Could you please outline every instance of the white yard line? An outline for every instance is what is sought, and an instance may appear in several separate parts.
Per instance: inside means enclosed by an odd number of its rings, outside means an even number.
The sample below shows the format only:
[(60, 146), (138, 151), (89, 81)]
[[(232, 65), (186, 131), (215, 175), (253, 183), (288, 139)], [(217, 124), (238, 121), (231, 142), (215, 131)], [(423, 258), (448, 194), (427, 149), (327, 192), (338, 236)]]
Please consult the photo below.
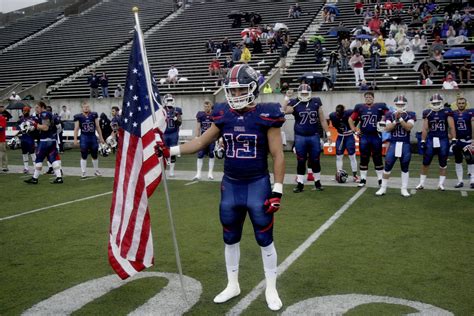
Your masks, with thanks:
[(187, 183), (183, 184), (186, 186), (187, 186), (200, 182), (198, 181), (192, 181)]
[(468, 192), (466, 191), (459, 191), (461, 192), (461, 196), (463, 197), (467, 197), (468, 196)]
[[(333, 215), (320, 227), (313, 233), (278, 266), (278, 276), (280, 276), (323, 234), (337, 220), (368, 188), (362, 188), (353, 196)], [(240, 315), (252, 302), (256, 300), (259, 295), (265, 290), (265, 280), (262, 280), (253, 290), (238, 302), (226, 315)]]
[(30, 214), (39, 212), (53, 208), (71, 204), (73, 203), (80, 202), (92, 199), (103, 196), (108, 195), (112, 193), (112, 191), (108, 192), (107, 192), (87, 197), (74, 200), (57, 204), (32, 210), (28, 211), (18, 214), (0, 218), (0, 221), (4, 221), (15, 218)]

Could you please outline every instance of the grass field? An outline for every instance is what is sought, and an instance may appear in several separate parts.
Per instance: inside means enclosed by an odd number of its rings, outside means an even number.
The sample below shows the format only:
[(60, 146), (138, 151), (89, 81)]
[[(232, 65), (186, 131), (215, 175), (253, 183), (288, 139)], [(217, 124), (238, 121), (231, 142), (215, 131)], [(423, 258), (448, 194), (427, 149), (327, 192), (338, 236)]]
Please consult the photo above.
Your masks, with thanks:
[[(375, 189), (368, 188), (279, 278), (278, 287), (284, 306), (282, 310), (305, 299), (340, 294), (363, 294), (394, 297), (430, 304), (459, 315), (474, 315), (474, 228), (474, 194), (463, 197), (456, 191), (439, 192), (426, 190), (402, 201), (396, 193), (380, 198), (374, 197)], [(3, 198), (0, 207), (0, 315), (18, 315), (35, 304), (75, 285), (113, 273), (107, 262), (107, 242), (112, 182), (111, 178), (95, 178), (85, 182), (70, 176), (64, 185), (51, 186), (46, 180), (33, 187), (22, 183), (21, 175), (0, 175)], [(185, 186), (183, 181), (170, 181), (169, 186), (183, 264), (184, 274), (202, 283), (202, 295), (188, 313), (192, 315), (224, 315), (263, 279), (260, 251), (254, 240), (251, 226), (247, 220), (241, 247), (240, 283), (242, 294), (226, 304), (217, 305), (212, 302), (213, 297), (225, 287), (226, 281), (221, 232), (218, 216), (219, 184), (206, 182)], [(357, 188), (327, 187), (324, 192), (308, 191), (295, 196), (287, 185), (281, 211), (276, 215), (275, 240), (280, 264), (352, 197), (358, 192)], [(135, 281), (112, 291), (75, 312), (79, 315), (125, 315), (143, 304), (167, 284), (164, 278), (148, 278)], [(148, 271), (177, 272), (167, 215), (163, 197), (163, 188), (159, 187), (151, 201), (155, 254), (155, 266)], [(347, 315), (397, 315), (414, 312), (413, 308), (400, 305), (375, 303), (362, 305), (351, 310)], [(247, 315), (272, 314), (266, 307), (264, 296), (260, 295), (243, 313)], [(6, 220), (1, 219), (28, 211), (101, 194), (106, 195)], [(66, 164), (77, 159), (68, 153), (63, 157)], [(191, 163), (195, 158), (185, 158)]]

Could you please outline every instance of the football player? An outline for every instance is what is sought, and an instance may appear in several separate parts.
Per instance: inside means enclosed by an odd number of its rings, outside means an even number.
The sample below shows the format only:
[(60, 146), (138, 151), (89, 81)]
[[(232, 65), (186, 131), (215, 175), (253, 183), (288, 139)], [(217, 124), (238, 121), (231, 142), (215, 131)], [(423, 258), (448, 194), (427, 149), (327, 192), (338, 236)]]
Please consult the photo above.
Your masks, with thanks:
[[(53, 123), (53, 129), (56, 128), (56, 132), (57, 140), (58, 151), (60, 151), (61, 146), (60, 145), (61, 142), (60, 135), (62, 131), (61, 118), (57, 113), (54, 113), (52, 107), (49, 105), (47, 105), (46, 110), (51, 113), (52, 113)], [(46, 173), (44, 174), (54, 174), (54, 171), (52, 166), (50, 162), (48, 161), (47, 160), (48, 169)]]
[(87, 158), (89, 154), (91, 154), (94, 171), (94, 176), (101, 176), (98, 159), (99, 145), (97, 141), (96, 130), (101, 144), (105, 144), (102, 134), (101, 127), (100, 129), (98, 114), (90, 111), (90, 106), (88, 101), (82, 101), (82, 113), (76, 114), (74, 117), (75, 124), (74, 133), (74, 145), (78, 146), (78, 132), (81, 131), (80, 140), (80, 145), (81, 157), (80, 164), (82, 173), (81, 177), (86, 179)]
[[(215, 161), (214, 155), (215, 141), (206, 148), (198, 152), (197, 165), (197, 171), (196, 175), (193, 180), (201, 180), (201, 173), (203, 165), (203, 159), (206, 154), (209, 158), (209, 164), (208, 179), (214, 180), (213, 174), (213, 170)], [(196, 132), (196, 137), (198, 137), (204, 133), (212, 124), (212, 103), (207, 100), (204, 103), (204, 111), (199, 111), (196, 116), (197, 121)]]
[(336, 166), (337, 172), (343, 169), (343, 158), (345, 150), (347, 150), (349, 156), (353, 177), (353, 182), (358, 182), (359, 178), (357, 175), (357, 167), (355, 139), (353, 131), (351, 129), (348, 121), (353, 112), (352, 110), (345, 110), (345, 106), (341, 104), (336, 106), (336, 111), (329, 114), (329, 118), (334, 128), (336, 128), (338, 135), (336, 142)]
[(438, 190), (445, 191), (444, 184), (446, 176), (447, 161), (448, 157), (450, 144), (449, 138), (451, 138), (451, 144), (454, 145), (457, 143), (452, 110), (448, 107), (444, 107), (443, 103), (443, 99), (441, 95), (437, 93), (430, 97), (430, 108), (423, 111), (423, 125), (420, 145), (423, 151), (423, 160), (420, 177), (420, 182), (416, 188), (418, 190), (423, 189), (430, 165), (434, 155), (438, 155), (439, 167), (439, 177)]
[(39, 143), (36, 152), (35, 169), (32, 178), (25, 180), (26, 183), (33, 184), (37, 184), (40, 173), (42, 169), (43, 161), (46, 157), (51, 164), (56, 178), (50, 183), (57, 184), (63, 184), (63, 179), (61, 173), (61, 161), (58, 153), (57, 136), (57, 129), (54, 125), (52, 113), (46, 110), (46, 104), (41, 101), (35, 105), (35, 109), (37, 116), (37, 121), (33, 121), (34, 130), (35, 129), (39, 131)]
[[(467, 146), (471, 145), (474, 137), (474, 109), (467, 109), (467, 102), (466, 98), (459, 96), (456, 101), (457, 109), (453, 113), (454, 124), (456, 131), (456, 137), (459, 139), (453, 147), (453, 152), (455, 159), (455, 168), (458, 181), (454, 188), (463, 188), (463, 168), (462, 164), (464, 155), (463, 154), (463, 149)], [(468, 172), (470, 175), (470, 187), (474, 190), (474, 166), (472, 162), (467, 161), (468, 167)]]
[(34, 123), (36, 122), (36, 118), (33, 118), (30, 114), (30, 110), (31, 110), (29, 106), (24, 106), (22, 110), (22, 115), (17, 124), (20, 131), (19, 136), (21, 143), (22, 155), (24, 167), (23, 174), (29, 174), (29, 157), (31, 157), (32, 163), (34, 168), (36, 158), (35, 149), (35, 139), (33, 133)]
[(121, 124), (121, 118), (120, 111), (119, 107), (115, 106), (113, 106), (111, 110), (111, 116), (112, 116), (110, 125), (112, 130), (112, 134), (108, 137), (106, 141), (108, 146), (112, 149), (113, 153), (115, 153), (117, 147), (118, 141), (118, 131)]
[[(356, 105), (351, 116), (348, 121), (351, 129), (355, 134), (360, 134), (359, 141), (360, 155), (360, 168), (361, 178), (358, 186), (362, 187), (366, 185), (367, 174), (368, 170), (368, 165), (370, 161), (370, 157), (372, 157), (376, 172), (379, 185), (381, 185), (383, 173), (382, 140), (378, 130), (378, 124), (389, 110), (385, 103), (374, 103), (374, 93), (370, 91), (364, 92), (365, 103)], [(356, 130), (356, 122), (360, 120), (360, 133)]]
[(298, 89), (297, 98), (290, 99), (289, 95), (286, 95), (283, 104), (283, 110), (285, 114), (292, 114), (295, 119), (294, 130), (295, 148), (297, 159), (297, 185), (292, 192), (299, 193), (304, 191), (304, 176), (306, 172), (306, 167), (308, 156), (313, 173), (315, 189), (319, 191), (323, 190), (321, 183), (321, 166), (320, 161), (321, 147), (320, 136), (318, 132), (318, 120), (326, 133), (327, 137), (330, 137), (329, 129), (325, 119), (321, 101), (319, 97), (312, 97), (310, 85), (306, 84), (301, 84)]
[(398, 157), (400, 159), (401, 171), (401, 195), (405, 197), (411, 197), (407, 189), (409, 178), (409, 164), (411, 159), (410, 140), (410, 132), (413, 127), (416, 120), (416, 113), (411, 111), (407, 112), (406, 110), (407, 100), (404, 95), (400, 95), (395, 98), (394, 103), (397, 111), (389, 112), (385, 115), (384, 122), (381, 122), (381, 126), (385, 123), (384, 130), (391, 133), (390, 143), (385, 158), (385, 164), (382, 182), (380, 189), (375, 194), (380, 197), (386, 193), (388, 180), (392, 169)]
[[(214, 303), (223, 303), (240, 294), (238, 278), (240, 251), (240, 243), (244, 221), (247, 213), (252, 223), (257, 243), (260, 247), (266, 279), (266, 288), (265, 295), (268, 307), (272, 310), (278, 310), (283, 306), (276, 289), (277, 267), (277, 255), (273, 240), (273, 230), (274, 212), (279, 211), (283, 188), (284, 170), (285, 166), (281, 133), (280, 129), (285, 120), (278, 103), (255, 103), (259, 91), (257, 72), (245, 63), (233, 67), (228, 73), (224, 85), (227, 103), (215, 104), (212, 115), (213, 122), (210, 128), (199, 137), (187, 143), (170, 148), (170, 155), (194, 153), (207, 147), (219, 137), (223, 137), (225, 155), (224, 174), (221, 186), (220, 218), (223, 228), (223, 237), (225, 245), (225, 258), (228, 281), (226, 288), (214, 298)], [(274, 185), (271, 189), (267, 160), (268, 152), (272, 155), (274, 171)]]
[[(164, 139), (165, 143), (168, 148), (178, 145), (179, 137), (179, 129), (182, 123), (182, 110), (180, 107), (176, 107), (173, 96), (170, 94), (166, 94), (164, 97), (164, 103), (167, 114), (167, 127), (164, 134)], [(174, 172), (176, 159), (176, 155), (172, 155), (170, 161), (170, 165), (169, 176), (174, 178)]]

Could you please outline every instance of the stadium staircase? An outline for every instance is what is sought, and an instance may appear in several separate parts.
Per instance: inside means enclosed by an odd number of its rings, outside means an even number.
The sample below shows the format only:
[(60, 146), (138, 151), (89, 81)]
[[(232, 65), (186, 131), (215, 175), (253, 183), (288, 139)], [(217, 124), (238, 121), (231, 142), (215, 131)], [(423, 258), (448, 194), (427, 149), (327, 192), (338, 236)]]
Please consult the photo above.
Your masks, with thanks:
[[(415, 61), (409, 65), (398, 64), (390, 67), (385, 63), (385, 57), (381, 58), (380, 67), (375, 71), (369, 71), (370, 65), (370, 59), (366, 61), (365, 78), (369, 83), (375, 80), (378, 89), (403, 89), (424, 88), (424, 86), (418, 86), (419, 73), (413, 69), (417, 61), (423, 60), (428, 57), (428, 47), (426, 46), (421, 52), (415, 55)], [(337, 39), (326, 34), (333, 27), (337, 27), (341, 23), (350, 30), (363, 24), (363, 18), (354, 14), (354, 1), (338, 1), (337, 6), (340, 10), (340, 14), (333, 22), (323, 23), (320, 28), (315, 34), (325, 36), (326, 42), (322, 45), (325, 49), (324, 56), (328, 60), (330, 52), (337, 49)], [(326, 62), (319, 64), (315, 64), (314, 50), (312, 44), (308, 44), (308, 50), (306, 54), (298, 54), (286, 73), (281, 78), (281, 82), (288, 82), (291, 88), (296, 89), (299, 84), (298, 78), (305, 72), (313, 71), (318, 72), (322, 72)], [(334, 90), (352, 90), (356, 89), (353, 71), (350, 69), (343, 72), (339, 70)], [(444, 75), (443, 71), (437, 71), (433, 77), (434, 84), (429, 88), (441, 88)], [(408, 25), (411, 21), (411, 17), (407, 15), (406, 9), (411, 3), (411, 1), (403, 0), (405, 12), (401, 15), (403, 22)], [(438, 16), (444, 15), (443, 9), (450, 1), (443, 0), (435, 2), (442, 7)], [(428, 46), (434, 40), (429, 35), (428, 40)], [(460, 87), (473, 87), (473, 84), (464, 84)], [(453, 62), (459, 65), (463, 61), (454, 59)]]
[[(291, 34), (291, 47), (297, 38), (305, 31), (322, 7), (321, 1), (308, 1), (300, 3), (304, 13), (299, 19), (288, 18), (288, 8), (294, 1), (273, 2), (269, 1), (241, 1), (237, 2), (217, 1), (206, 1), (199, 3), (192, 3), (180, 16), (149, 36), (146, 41), (149, 62), (157, 80), (165, 78), (170, 65), (174, 64), (179, 71), (180, 76), (188, 79), (173, 86), (159, 85), (161, 93), (184, 93), (188, 94), (213, 92), (219, 88), (216, 84), (217, 76), (209, 76), (208, 65), (215, 55), (211, 53), (206, 53), (205, 44), (209, 38), (219, 44), (226, 36), (234, 43), (241, 41), (240, 31), (249, 25), (243, 21), (242, 28), (231, 28), (232, 21), (227, 16), (232, 10), (236, 10), (261, 13), (263, 19), (262, 24), (273, 25), (278, 22), (284, 23), (289, 27)], [(124, 85), (128, 60), (129, 50), (127, 50), (112, 59), (108, 62), (97, 67), (96, 72), (106, 71), (109, 77), (109, 91), (113, 91), (118, 83)], [(86, 72), (69, 83), (49, 93), (49, 98), (72, 98), (89, 96), (89, 88), (86, 81)], [(262, 41), (264, 54), (252, 54), (251, 65), (265, 74), (276, 65), (279, 59), (279, 53), (267, 54), (268, 46)], [(221, 64), (230, 53), (223, 53), (220, 58)], [(133, 22), (127, 26), (132, 30)], [(141, 9), (141, 16), (146, 12)]]

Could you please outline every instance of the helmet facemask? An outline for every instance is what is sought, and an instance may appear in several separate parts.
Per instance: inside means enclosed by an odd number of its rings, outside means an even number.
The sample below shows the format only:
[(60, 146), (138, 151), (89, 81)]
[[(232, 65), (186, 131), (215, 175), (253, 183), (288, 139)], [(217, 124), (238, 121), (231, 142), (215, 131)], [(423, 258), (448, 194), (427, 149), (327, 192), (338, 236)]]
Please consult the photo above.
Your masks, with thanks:
[(312, 94), (310, 86), (306, 84), (301, 84), (303, 85), (300, 85), (297, 92), (298, 96), (298, 99), (303, 102), (308, 102), (311, 100)]
[(444, 106), (441, 101), (437, 102), (431, 102), (430, 104), (430, 108), (434, 111), (440, 111)]
[(405, 112), (406, 110), (406, 103), (404, 103), (398, 102), (400, 103), (395, 103), (396, 111), (399, 112)]
[[(254, 102), (256, 98), (254, 92), (257, 88), (257, 84), (254, 80), (248, 84), (243, 84), (236, 82), (230, 82), (224, 85), (225, 95), (229, 105), (233, 109), (238, 110), (247, 107)], [(246, 94), (245, 92), (238, 96), (234, 96), (232, 93), (232, 89), (247, 89)]]

